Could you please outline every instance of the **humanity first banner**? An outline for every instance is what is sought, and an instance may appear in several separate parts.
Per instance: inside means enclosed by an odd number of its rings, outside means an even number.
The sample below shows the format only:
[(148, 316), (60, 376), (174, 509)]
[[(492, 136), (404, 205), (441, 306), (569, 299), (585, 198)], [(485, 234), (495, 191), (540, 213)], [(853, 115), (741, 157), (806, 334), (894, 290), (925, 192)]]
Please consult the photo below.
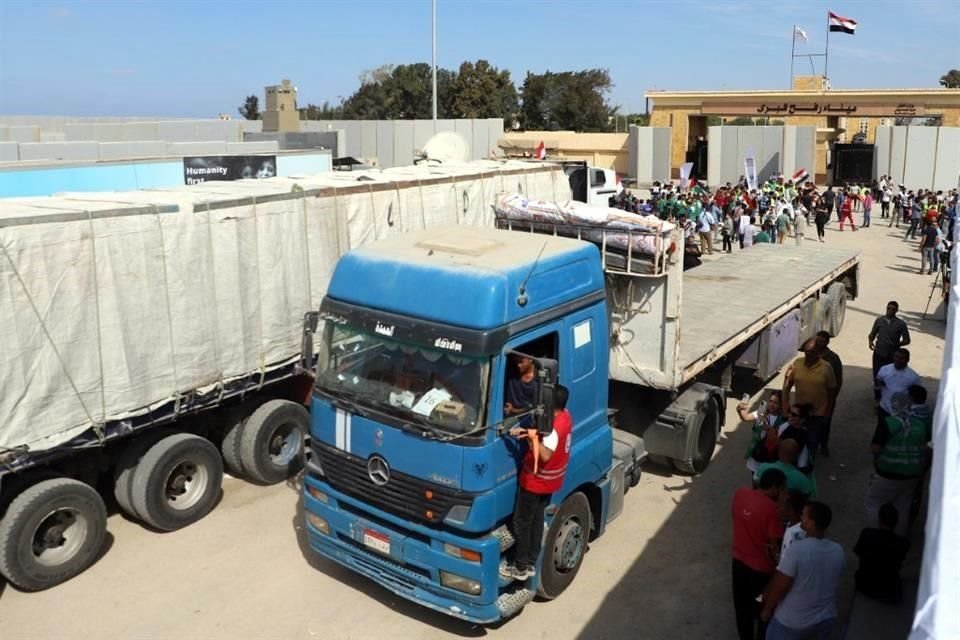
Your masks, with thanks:
[(184, 157), (183, 161), (185, 185), (197, 184), (209, 181), (232, 181), (246, 179), (262, 179), (276, 176), (276, 156), (257, 155), (259, 156), (208, 156)]

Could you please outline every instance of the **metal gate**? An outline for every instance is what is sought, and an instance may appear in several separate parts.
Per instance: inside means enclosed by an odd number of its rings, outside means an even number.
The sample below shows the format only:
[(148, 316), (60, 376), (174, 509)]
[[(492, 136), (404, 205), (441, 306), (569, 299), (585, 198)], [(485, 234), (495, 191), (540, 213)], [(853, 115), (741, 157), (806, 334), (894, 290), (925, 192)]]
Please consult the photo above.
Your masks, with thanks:
[(842, 185), (848, 183), (870, 183), (873, 175), (874, 144), (846, 144), (836, 143), (833, 147), (832, 170), (832, 185)]

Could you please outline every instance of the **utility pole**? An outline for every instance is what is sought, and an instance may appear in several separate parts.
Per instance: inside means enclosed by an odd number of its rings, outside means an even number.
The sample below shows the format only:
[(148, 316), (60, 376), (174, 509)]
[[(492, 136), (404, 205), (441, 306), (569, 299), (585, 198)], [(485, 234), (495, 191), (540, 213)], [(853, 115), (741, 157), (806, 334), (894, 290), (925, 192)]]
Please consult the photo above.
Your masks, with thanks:
[(437, 70), (436, 53), (437, 49), (436, 40), (436, 0), (432, 0), (432, 114), (434, 134), (437, 130), (438, 104), (437, 89)]

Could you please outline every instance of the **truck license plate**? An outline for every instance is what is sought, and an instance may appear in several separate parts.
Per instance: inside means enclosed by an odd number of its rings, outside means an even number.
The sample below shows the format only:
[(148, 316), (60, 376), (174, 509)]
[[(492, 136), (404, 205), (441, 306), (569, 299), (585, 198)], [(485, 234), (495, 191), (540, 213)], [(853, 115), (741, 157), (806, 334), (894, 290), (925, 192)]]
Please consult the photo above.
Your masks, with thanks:
[(388, 536), (384, 534), (368, 529), (365, 529), (363, 535), (363, 542), (365, 546), (379, 553), (386, 555), (390, 555), (390, 540)]

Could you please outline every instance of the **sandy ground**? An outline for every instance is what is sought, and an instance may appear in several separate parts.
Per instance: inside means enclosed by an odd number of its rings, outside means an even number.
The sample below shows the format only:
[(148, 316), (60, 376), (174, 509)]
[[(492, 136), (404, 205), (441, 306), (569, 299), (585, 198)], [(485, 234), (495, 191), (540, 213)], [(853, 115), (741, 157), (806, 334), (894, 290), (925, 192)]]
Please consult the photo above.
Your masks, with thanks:
[[(182, 531), (158, 535), (116, 514), (109, 521), (110, 545), (99, 562), (78, 578), (42, 593), (28, 594), (0, 584), (0, 635), (4, 638), (108, 639), (117, 638), (431, 638), (488, 636), (518, 638), (735, 638), (730, 588), (730, 499), (734, 490), (748, 482), (743, 456), (750, 428), (736, 419), (732, 397), (723, 436), (713, 464), (702, 477), (690, 478), (652, 468), (626, 497), (625, 511), (592, 546), (577, 581), (556, 602), (532, 602), (521, 615), (496, 627), (480, 627), (454, 620), (406, 602), (369, 582), (307, 552), (297, 514), (298, 494), (294, 485), (262, 487), (227, 479), (222, 502), (208, 518)], [(845, 383), (833, 429), (831, 457), (818, 466), (819, 496), (834, 507), (835, 522), (829, 534), (850, 550), (862, 525), (862, 497), (870, 469), (869, 440), (874, 422), (866, 333), (889, 299), (897, 299), (913, 334), (912, 365), (935, 393), (941, 366), (944, 325), (940, 320), (921, 320), (934, 278), (918, 275), (919, 253), (878, 219), (874, 228), (840, 234), (832, 224), (826, 241), (863, 250), (861, 297), (849, 304), (844, 331), (832, 344), (845, 363)], [(904, 638), (912, 603), (897, 611), (856, 603), (849, 638), (872, 637)], [(853, 556), (840, 595), (844, 618), (851, 612)], [(921, 530), (914, 528), (914, 562), (906, 573), (916, 578)], [(941, 319), (944, 310), (935, 297), (931, 309)], [(722, 310), (723, 290), (717, 288), (717, 306)]]

